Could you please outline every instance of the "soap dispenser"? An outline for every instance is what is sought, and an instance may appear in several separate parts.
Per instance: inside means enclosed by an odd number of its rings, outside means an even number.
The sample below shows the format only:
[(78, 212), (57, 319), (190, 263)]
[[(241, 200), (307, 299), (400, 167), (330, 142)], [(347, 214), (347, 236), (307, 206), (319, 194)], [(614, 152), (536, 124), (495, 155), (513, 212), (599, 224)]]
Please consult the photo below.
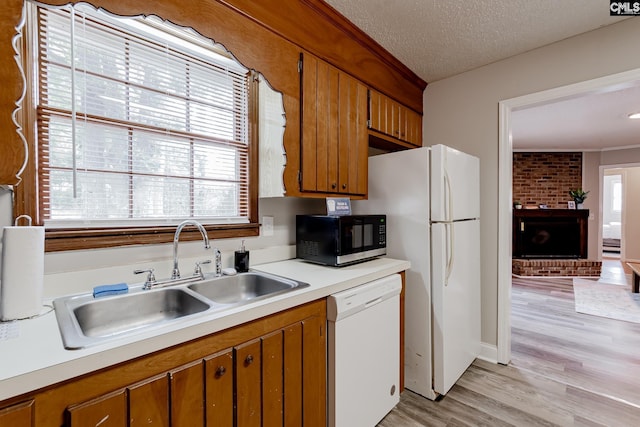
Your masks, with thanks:
[(241, 272), (247, 272), (249, 268), (249, 251), (245, 250), (244, 239), (242, 242), (241, 248), (239, 251), (235, 251), (234, 256), (234, 266), (236, 271), (240, 273)]

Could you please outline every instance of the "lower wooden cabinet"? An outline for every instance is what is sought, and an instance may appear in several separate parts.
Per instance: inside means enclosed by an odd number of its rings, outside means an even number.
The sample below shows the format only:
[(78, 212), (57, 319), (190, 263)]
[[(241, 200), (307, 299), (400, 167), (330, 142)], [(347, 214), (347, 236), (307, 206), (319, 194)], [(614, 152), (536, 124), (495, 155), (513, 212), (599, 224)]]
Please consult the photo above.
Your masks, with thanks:
[(120, 390), (77, 405), (74, 405), (68, 408), (67, 419), (67, 424), (73, 426), (87, 426), (114, 427), (127, 426), (127, 397), (126, 390)]
[[(171, 426), (178, 427), (186, 427), (202, 425), (205, 419), (204, 383), (204, 368), (202, 360), (199, 360), (191, 364), (181, 367), (170, 372), (169, 377), (169, 395), (168, 404), (170, 411)], [(159, 396), (158, 401), (163, 400), (162, 396)]]
[(128, 388), (129, 402), (128, 401), (129, 423), (130, 427), (147, 425), (162, 426), (169, 426), (170, 402), (168, 397), (169, 391), (168, 379), (166, 374), (143, 381)]
[(235, 361), (234, 359), (234, 367), (236, 375), (236, 383), (235, 388), (237, 425), (249, 427), (261, 427), (261, 396), (262, 392), (261, 387), (261, 340), (257, 340), (234, 348)]
[(326, 426), (326, 304), (323, 299), (305, 305), (146, 356), (36, 392), (33, 397), (37, 411), (19, 404), (0, 410), (0, 426), (79, 427), (98, 425), (102, 427), (169, 426), (177, 427), (216, 426)]
[(233, 425), (234, 415), (234, 361), (232, 349), (228, 349), (220, 353), (210, 357), (205, 360), (206, 381), (205, 386), (206, 416), (206, 426), (212, 426), (218, 425), (223, 426)]
[(33, 420), (33, 414), (34, 400), (27, 400), (29, 401), (12, 404), (2, 408), (0, 404), (0, 427), (31, 427), (34, 425)]

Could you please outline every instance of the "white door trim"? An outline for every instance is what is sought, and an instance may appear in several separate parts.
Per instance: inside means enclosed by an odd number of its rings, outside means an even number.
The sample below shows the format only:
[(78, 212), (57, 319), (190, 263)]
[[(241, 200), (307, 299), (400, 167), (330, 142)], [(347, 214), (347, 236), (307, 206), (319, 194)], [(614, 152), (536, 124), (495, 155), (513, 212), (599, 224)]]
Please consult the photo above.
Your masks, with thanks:
[(498, 163), (499, 167), (498, 244), (498, 297), (497, 354), (498, 363), (506, 364), (510, 361), (511, 355), (511, 254), (512, 230), (512, 159), (513, 153), (511, 135), (511, 113), (515, 110), (568, 98), (578, 97), (586, 94), (616, 90), (629, 86), (634, 82), (640, 81), (640, 69), (628, 71), (539, 92), (499, 101), (499, 156)]

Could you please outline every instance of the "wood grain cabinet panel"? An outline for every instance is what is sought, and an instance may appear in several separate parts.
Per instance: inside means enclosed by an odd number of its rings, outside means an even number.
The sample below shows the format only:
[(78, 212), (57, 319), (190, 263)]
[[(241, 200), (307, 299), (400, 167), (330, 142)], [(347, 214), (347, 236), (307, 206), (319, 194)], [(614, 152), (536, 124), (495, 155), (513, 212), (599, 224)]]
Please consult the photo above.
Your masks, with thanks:
[(368, 123), (371, 135), (375, 138), (380, 138), (385, 140), (391, 144), (396, 144), (400, 147), (409, 148), (422, 146), (422, 115), (418, 113), (375, 90), (369, 88), (369, 119)]
[(302, 63), (301, 72), (301, 150), (300, 191), (324, 194), (367, 195), (367, 158), (368, 154), (367, 111), (367, 87), (354, 78), (310, 54), (304, 53), (301, 58)]
[(204, 399), (204, 367), (202, 361), (196, 361), (195, 363), (179, 368), (170, 372), (170, 391), (171, 427), (192, 427), (203, 426), (205, 418)]
[(302, 416), (303, 404), (302, 400), (303, 392), (303, 362), (302, 358), (305, 352), (299, 350), (303, 348), (302, 331), (302, 323), (298, 323), (287, 327), (284, 331), (284, 340), (283, 344), (284, 350), (284, 387), (285, 391), (284, 398), (284, 413), (285, 421), (284, 425), (289, 426), (295, 426), (302, 425)]
[(283, 386), (284, 376), (284, 360), (283, 331), (278, 331), (262, 338), (262, 375), (263, 425), (268, 426), (282, 426), (284, 421), (283, 412), (283, 398), (284, 390)]
[(127, 427), (127, 399), (126, 390), (122, 389), (113, 393), (108, 394), (78, 405), (70, 406), (67, 411), (67, 422), (69, 427), (95, 426), (106, 427)]
[[(321, 424), (315, 424), (317, 420), (324, 419), (326, 410), (326, 392), (327, 388), (326, 375), (326, 352), (323, 338), (326, 336), (326, 321), (317, 317), (312, 317), (302, 321), (302, 336), (304, 349), (303, 372), (303, 377), (305, 381), (303, 388), (303, 425), (308, 426)], [(315, 395), (306, 394), (305, 390), (315, 390)]]
[(129, 401), (128, 405), (129, 411), (129, 426), (134, 427), (150, 425), (160, 427), (169, 427), (169, 384), (167, 374), (152, 378), (128, 387)]
[(232, 349), (229, 349), (205, 359), (205, 390), (206, 412), (206, 424), (208, 427), (221, 426), (229, 426), (233, 425), (234, 415), (234, 362)]
[(406, 114), (406, 140), (410, 143), (417, 146), (423, 146), (422, 135), (422, 115), (417, 113), (412, 110), (405, 108)]
[(0, 427), (31, 427), (34, 425), (33, 418), (34, 403), (33, 399), (28, 401), (19, 403), (2, 408), (0, 408)]
[(234, 359), (236, 374), (236, 415), (238, 427), (259, 427), (262, 425), (261, 388), (261, 344), (260, 339), (252, 342), (241, 345), (234, 348)]

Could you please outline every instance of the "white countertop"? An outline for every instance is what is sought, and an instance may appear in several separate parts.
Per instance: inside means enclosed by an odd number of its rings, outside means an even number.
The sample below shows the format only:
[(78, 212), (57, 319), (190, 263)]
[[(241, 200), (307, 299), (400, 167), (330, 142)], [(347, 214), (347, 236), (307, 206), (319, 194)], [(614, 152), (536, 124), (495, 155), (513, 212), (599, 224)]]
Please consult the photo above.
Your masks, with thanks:
[(37, 318), (0, 324), (0, 401), (39, 389), (46, 386), (207, 335), (256, 319), (325, 297), (331, 294), (409, 269), (410, 262), (385, 258), (379, 259), (341, 268), (326, 267), (295, 260), (288, 260), (253, 266), (252, 270), (274, 274), (309, 283), (309, 287), (242, 306), (220, 313), (185, 319), (155, 330), (145, 331), (135, 335), (84, 349), (68, 350), (64, 348), (54, 311)]

